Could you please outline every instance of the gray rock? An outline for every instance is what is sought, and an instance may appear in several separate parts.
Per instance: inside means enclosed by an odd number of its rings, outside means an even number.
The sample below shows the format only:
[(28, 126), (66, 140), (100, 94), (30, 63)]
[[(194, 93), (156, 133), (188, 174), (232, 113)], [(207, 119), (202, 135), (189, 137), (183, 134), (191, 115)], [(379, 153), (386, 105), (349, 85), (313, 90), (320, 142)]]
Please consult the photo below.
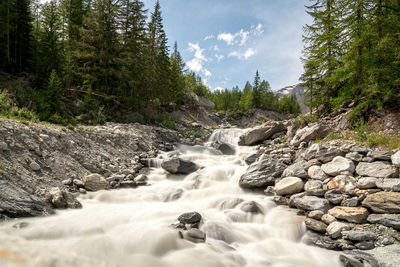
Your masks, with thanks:
[(72, 179), (70, 178), (68, 179), (66, 179), (62, 181), (62, 184), (65, 185), (71, 185), (72, 183)]
[(305, 220), (305, 224), (307, 228), (308, 229), (313, 230), (317, 232), (324, 233), (326, 232), (327, 225), (324, 223), (320, 221), (310, 218), (306, 218)]
[(285, 169), (282, 175), (282, 177), (293, 177), (306, 178), (308, 177), (308, 173), (305, 170), (305, 164), (308, 163), (304, 160), (300, 161), (291, 165)]
[(341, 202), (341, 206), (350, 207), (357, 207), (358, 205), (358, 197), (351, 197), (353, 198), (345, 199)]
[(345, 157), (353, 161), (360, 162), (362, 160), (363, 156), (363, 155), (357, 152), (350, 152), (348, 153), (347, 153)]
[(0, 144), (0, 151), (6, 151), (8, 148), (7, 142), (6, 144), (4, 141), (1, 141)]
[(178, 221), (183, 224), (197, 224), (201, 221), (202, 217), (198, 212), (187, 212), (182, 214), (178, 217)]
[(33, 161), (32, 161), (29, 166), (33, 171), (39, 171), (41, 168), (39, 164)]
[(374, 161), (375, 160), (371, 157), (363, 157), (361, 161), (364, 162), (370, 163)]
[(88, 193), (87, 192), (84, 188), (79, 188), (79, 193), (84, 194)]
[(380, 160), (389, 161), (391, 158), (392, 154), (390, 152), (382, 151), (371, 151), (367, 153), (367, 157), (370, 157), (374, 159), (375, 160)]
[(279, 195), (287, 195), (301, 192), (304, 186), (303, 182), (300, 178), (296, 177), (286, 177), (281, 180), (277, 183), (275, 185), (275, 192)]
[(335, 221), (328, 225), (327, 229), (326, 230), (327, 234), (332, 238), (337, 239), (335, 238), (340, 238), (342, 235), (342, 231), (349, 230), (350, 228), (350, 226), (344, 223)]
[(190, 230), (184, 232), (183, 234), (183, 238), (192, 242), (197, 243), (204, 243), (206, 239), (206, 234), (200, 230), (195, 228), (191, 228)]
[(258, 157), (259, 159), (262, 154), (263, 153), (258, 152), (256, 153), (252, 154), (245, 159), (245, 162), (249, 165), (250, 165), (257, 161)]
[(293, 208), (297, 208), (296, 207), (294, 203), (294, 200), (297, 198), (304, 197), (306, 195), (305, 192), (300, 193), (294, 194), (290, 196), (289, 201), (288, 203), (289, 207)]
[(367, 189), (376, 188), (376, 186), (377, 178), (373, 177), (363, 177), (358, 179), (357, 184), (360, 189)]
[(361, 176), (365, 176), (381, 178), (385, 178), (394, 177), (398, 175), (398, 171), (396, 167), (392, 166), (389, 162), (378, 161), (370, 163), (362, 162), (358, 164), (356, 170), (357, 174)]
[(274, 185), (276, 179), (279, 178), (287, 166), (280, 161), (275, 159), (266, 159), (254, 163), (248, 167), (246, 171), (241, 177), (239, 181), (239, 185), (244, 188), (256, 188), (265, 187), (269, 185)]
[(239, 137), (239, 142), (237, 143), (241, 146), (245, 146), (254, 145), (259, 143), (270, 138), (274, 134), (278, 132), (280, 132), (286, 129), (285, 125), (281, 122), (273, 121), (269, 121), (259, 126), (253, 128), (249, 130)]
[(350, 149), (353, 152), (357, 152), (362, 154), (366, 154), (371, 151), (371, 149), (367, 147), (361, 147), (355, 146)]
[(122, 181), (117, 185), (121, 188), (133, 188), (137, 187), (137, 186), (136, 182), (135, 182), (131, 180), (126, 180), (128, 181)]
[(321, 219), (324, 223), (328, 225), (336, 221), (337, 221), (336, 218), (329, 214), (324, 214), (321, 218)]
[(383, 178), (381, 179), (377, 179), (376, 184), (377, 187), (386, 191), (400, 192), (400, 179), (398, 178)]
[(369, 208), (375, 212), (376, 213), (400, 213), (400, 193), (396, 192), (380, 192), (372, 194), (366, 196), (366, 198), (362, 201), (362, 205)]
[(54, 187), (49, 190), (49, 200), (52, 204), (54, 208), (63, 209), (69, 208), (74, 209), (83, 207), (82, 206), (82, 205), (71, 193), (64, 191), (57, 187)]
[(336, 156), (330, 163), (324, 164), (321, 167), (323, 171), (327, 174), (331, 176), (336, 176), (342, 174), (348, 175), (352, 175), (354, 172), (355, 166), (352, 160), (350, 160), (341, 156)]
[(220, 141), (213, 143), (213, 147), (220, 151), (225, 155), (234, 155), (235, 153), (235, 148), (232, 146), (226, 143)]
[(341, 191), (337, 189), (333, 189), (326, 192), (324, 196), (329, 202), (335, 205), (339, 204), (340, 203), (345, 199), (345, 197)]
[(355, 230), (350, 230), (348, 231), (342, 231), (342, 234), (343, 238), (354, 241), (361, 241), (370, 240), (374, 240), (378, 237), (377, 236), (374, 232), (369, 231)]
[(311, 166), (308, 170), (308, 175), (311, 179), (315, 179), (318, 180), (323, 181), (329, 177), (321, 168), (321, 166), (313, 165), (315, 166)]
[(273, 186), (269, 186), (263, 191), (264, 195), (269, 196), (275, 196), (276, 194), (275, 190)]
[(328, 236), (324, 236), (319, 233), (311, 232), (310, 231), (303, 237), (303, 241), (307, 244), (312, 245), (331, 250), (339, 250), (343, 249), (349, 245), (349, 241), (340, 239), (338, 240), (334, 240)]
[(197, 170), (199, 168), (198, 167), (195, 163), (188, 160), (186, 160), (179, 158), (175, 157), (173, 158), (167, 159), (162, 162), (161, 165), (162, 168), (170, 173), (175, 174), (189, 174)]
[(78, 187), (83, 187), (84, 185), (82, 181), (83, 180), (78, 179), (74, 179), (73, 181), (73, 185), (74, 184)]
[(308, 171), (310, 167), (315, 166), (313, 165), (317, 166), (321, 166), (321, 162), (317, 159), (311, 159), (310, 161), (309, 159), (305, 165), (305, 170)]
[(355, 245), (358, 249), (363, 250), (369, 250), (374, 248), (375, 246), (374, 247), (374, 242), (372, 241), (364, 241), (362, 242), (356, 243)]
[(84, 188), (89, 191), (95, 191), (107, 189), (111, 186), (109, 184), (107, 181), (102, 175), (98, 174), (89, 174), (91, 175), (84, 176), (82, 180)]
[(277, 205), (288, 205), (289, 200), (288, 199), (288, 198), (281, 196), (274, 196), (272, 200), (273, 200), (273, 202)]
[(319, 210), (313, 210), (315, 211), (311, 211), (306, 215), (310, 218), (317, 220), (321, 220), (321, 219), (324, 214), (325, 213)]
[(292, 140), (290, 141), (290, 145), (294, 146), (298, 146), (299, 145), (303, 142), (308, 142), (316, 139), (325, 137), (329, 130), (327, 126), (322, 124), (313, 124), (315, 125), (305, 127), (296, 131), (296, 133)]
[(314, 196), (305, 196), (301, 197), (298, 197), (293, 199), (293, 205), (300, 209), (309, 211), (316, 210), (320, 210), (325, 211), (329, 209), (330, 207), (328, 200)]
[(370, 214), (367, 219), (368, 222), (377, 224), (381, 224), (388, 227), (392, 227), (398, 230), (400, 230), (400, 214)]
[(324, 195), (327, 190), (325, 188), (324, 190), (324, 185), (321, 181), (315, 180), (308, 180), (305, 185), (304, 188), (307, 195), (314, 196), (324, 196)]
[(400, 151), (398, 151), (398, 152), (394, 154), (391, 156), (391, 160), (394, 166), (399, 167), (400, 167)]
[(30, 194), (24, 190), (9, 183), (5, 181), (0, 181), (0, 209), (2, 214), (11, 218), (20, 217), (42, 216), (54, 213), (53, 212), (52, 207), (43, 200), (35, 196)]

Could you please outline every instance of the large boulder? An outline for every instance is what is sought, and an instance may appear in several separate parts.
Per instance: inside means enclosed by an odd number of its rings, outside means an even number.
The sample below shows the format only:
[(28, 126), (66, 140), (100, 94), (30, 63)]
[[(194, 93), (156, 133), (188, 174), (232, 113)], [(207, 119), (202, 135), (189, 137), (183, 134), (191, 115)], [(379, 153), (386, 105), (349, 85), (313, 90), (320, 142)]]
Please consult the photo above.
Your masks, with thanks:
[(356, 223), (360, 223), (364, 222), (367, 218), (369, 214), (367, 209), (363, 207), (350, 207), (336, 206), (329, 210), (328, 213), (338, 219), (347, 220), (345, 221)]
[(98, 174), (89, 174), (91, 175), (84, 176), (82, 180), (84, 188), (89, 191), (95, 191), (107, 189), (111, 186), (109, 184), (107, 181), (102, 175)]
[(396, 177), (398, 174), (398, 169), (390, 164), (389, 162), (381, 161), (376, 161), (371, 163), (363, 162), (359, 163), (357, 166), (356, 171), (358, 175), (363, 176), (382, 178)]
[(305, 166), (307, 162), (304, 160), (302, 160), (298, 162), (291, 165), (285, 169), (282, 175), (282, 177), (294, 177), (307, 178), (308, 176), (307, 172), (305, 170)]
[(278, 195), (287, 195), (301, 192), (303, 188), (304, 184), (302, 180), (300, 178), (296, 177), (286, 177), (279, 181), (275, 186), (275, 190)]
[(259, 143), (270, 138), (272, 135), (278, 132), (284, 131), (287, 127), (281, 122), (273, 121), (269, 121), (259, 126), (253, 128), (249, 130), (242, 135), (240, 136), (238, 144), (242, 146), (250, 145), (254, 145)]
[(329, 201), (323, 198), (321, 198), (314, 196), (304, 196), (302, 197), (297, 197), (293, 199), (293, 202), (294, 206), (300, 209), (308, 211), (319, 210), (325, 211), (329, 209), (330, 207)]
[(0, 214), (5, 215), (12, 218), (19, 217), (44, 216), (43, 215), (53, 214), (53, 210), (47, 202), (35, 196), (30, 194), (24, 190), (11, 184), (11, 183), (4, 181), (0, 181)]
[(318, 138), (323, 138), (328, 132), (328, 127), (325, 126), (327, 125), (317, 124), (313, 124), (315, 125), (305, 127), (296, 131), (296, 133), (292, 140), (290, 141), (290, 145), (294, 146), (298, 146), (300, 143), (304, 142), (308, 142), (312, 140), (314, 140)]
[(399, 167), (400, 167), (400, 151), (398, 151), (398, 152), (394, 154), (391, 156), (391, 160), (394, 166)]
[(266, 159), (254, 163), (248, 167), (246, 171), (241, 177), (239, 181), (239, 185), (244, 188), (259, 188), (266, 187), (269, 185), (274, 185), (276, 179), (280, 178), (283, 172), (287, 166), (280, 161), (275, 159)]
[(162, 168), (170, 173), (175, 174), (188, 174), (193, 172), (197, 170), (199, 168), (198, 167), (194, 162), (176, 157), (168, 159), (167, 159), (162, 162), (161, 165)]
[(384, 225), (388, 227), (392, 227), (398, 230), (400, 230), (400, 214), (370, 214), (367, 219), (368, 222), (376, 224), (380, 224)]
[(362, 205), (369, 208), (375, 212), (376, 213), (400, 213), (400, 193), (396, 192), (379, 192), (367, 196), (362, 202)]
[(352, 175), (354, 172), (355, 166), (352, 160), (345, 158), (341, 156), (336, 156), (330, 163), (324, 164), (320, 167), (327, 175), (334, 176), (341, 175), (339, 174)]

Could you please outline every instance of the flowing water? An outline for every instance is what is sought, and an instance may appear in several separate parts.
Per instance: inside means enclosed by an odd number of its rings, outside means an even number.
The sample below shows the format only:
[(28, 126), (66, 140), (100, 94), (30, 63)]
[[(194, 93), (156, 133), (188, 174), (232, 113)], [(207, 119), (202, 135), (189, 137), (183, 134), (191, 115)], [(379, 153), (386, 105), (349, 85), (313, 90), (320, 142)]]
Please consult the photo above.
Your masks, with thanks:
[[(181, 145), (174, 152), (184, 158), (195, 162), (202, 168), (188, 176), (167, 174), (162, 168), (152, 168), (148, 175), (150, 185), (137, 188), (94, 192), (80, 196), (83, 209), (58, 211), (56, 215), (42, 218), (22, 219), (0, 224), (0, 266), (89, 266), (182, 267), (307, 266), (341, 266), (336, 253), (303, 244), (299, 241), (305, 233), (305, 227), (301, 220), (287, 209), (275, 205), (270, 198), (258, 193), (243, 191), (238, 185), (239, 178), (247, 168), (242, 156), (254, 152), (251, 147), (237, 147), (236, 155), (227, 156), (209, 147)], [(193, 243), (179, 237), (178, 230), (171, 227), (181, 213), (196, 211), (202, 215), (203, 221), (199, 228), (207, 234), (206, 243)], [(213, 134), (210, 141), (220, 140), (235, 145), (243, 129), (220, 129)], [(253, 200), (260, 211), (257, 213), (245, 212), (241, 208)], [(16, 228), (21, 222), (28, 223), (26, 227)], [(160, 158), (168, 155), (160, 154)]]

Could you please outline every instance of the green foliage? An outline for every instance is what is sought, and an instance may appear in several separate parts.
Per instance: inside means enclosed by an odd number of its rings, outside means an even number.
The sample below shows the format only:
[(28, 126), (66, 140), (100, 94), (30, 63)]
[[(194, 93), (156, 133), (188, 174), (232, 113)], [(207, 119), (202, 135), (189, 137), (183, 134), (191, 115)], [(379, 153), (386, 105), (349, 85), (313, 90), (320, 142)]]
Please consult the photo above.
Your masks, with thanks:
[(296, 119), (292, 124), (294, 128), (299, 128), (307, 126), (309, 123), (313, 123), (318, 121), (318, 115), (316, 114), (308, 114), (306, 115), (302, 115), (296, 118)]
[(11, 97), (8, 92), (4, 90), (4, 91), (0, 92), (0, 116), (7, 118), (18, 119), (18, 120), (29, 121), (38, 121), (38, 118), (35, 113), (25, 108), (18, 108), (15, 103), (15, 102)]
[(156, 122), (161, 125), (170, 129), (175, 130), (176, 130), (176, 126), (174, 120), (171, 118), (165, 115), (160, 115), (156, 118)]
[(313, 19), (313, 23), (304, 27), (304, 56), (303, 61), (305, 71), (301, 78), (308, 89), (308, 106), (317, 107), (323, 106), (327, 109), (336, 109), (353, 101), (355, 107), (350, 117), (351, 122), (355, 123), (361, 118), (365, 118), (372, 109), (381, 107), (385, 105), (398, 105), (400, 101), (400, 67), (399, 63), (400, 31), (400, 1), (387, 0), (313, 0), (311, 5), (307, 7), (307, 12)]

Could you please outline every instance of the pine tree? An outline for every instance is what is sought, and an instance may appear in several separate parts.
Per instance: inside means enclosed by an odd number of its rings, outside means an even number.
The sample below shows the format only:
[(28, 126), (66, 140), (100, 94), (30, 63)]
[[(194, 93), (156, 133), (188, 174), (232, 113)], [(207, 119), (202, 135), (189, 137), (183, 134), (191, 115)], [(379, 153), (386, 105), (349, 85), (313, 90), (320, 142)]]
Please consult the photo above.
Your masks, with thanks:
[(177, 46), (177, 42), (175, 42), (174, 45), (174, 49), (172, 55), (171, 53), (170, 62), (170, 82), (173, 102), (179, 104), (183, 103), (184, 93), (185, 87), (184, 70), (185, 64), (178, 50)]
[(253, 87), (252, 105), (252, 106), (256, 108), (261, 107), (262, 95), (261, 97), (260, 86), (260, 78), (258, 70), (257, 70), (254, 78)]
[(239, 110), (242, 112), (246, 112), (252, 105), (253, 90), (251, 84), (248, 82), (247, 81), (243, 90), (243, 94), (241, 96), (239, 103)]

